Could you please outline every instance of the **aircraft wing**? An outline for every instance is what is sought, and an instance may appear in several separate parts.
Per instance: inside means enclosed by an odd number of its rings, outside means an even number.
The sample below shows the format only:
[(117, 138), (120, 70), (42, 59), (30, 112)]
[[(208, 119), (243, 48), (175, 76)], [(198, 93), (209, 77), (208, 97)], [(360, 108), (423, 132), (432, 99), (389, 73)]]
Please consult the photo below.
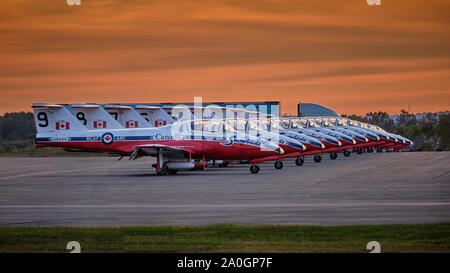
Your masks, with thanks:
[(168, 152), (172, 154), (184, 154), (184, 152), (189, 152), (192, 147), (188, 146), (172, 146), (160, 144), (143, 144), (145, 145), (140, 145), (132, 146), (135, 150), (130, 157), (130, 160), (134, 160), (145, 155), (151, 155), (155, 156), (158, 154), (158, 150), (162, 150), (162, 151), (167, 153)]

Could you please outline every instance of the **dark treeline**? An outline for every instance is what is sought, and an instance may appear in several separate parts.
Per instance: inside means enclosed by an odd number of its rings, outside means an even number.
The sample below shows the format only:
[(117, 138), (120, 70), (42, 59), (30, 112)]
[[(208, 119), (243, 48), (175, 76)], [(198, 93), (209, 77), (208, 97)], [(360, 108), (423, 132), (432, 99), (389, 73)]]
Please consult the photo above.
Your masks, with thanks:
[[(402, 110), (400, 115), (395, 116), (396, 121), (385, 112), (368, 113), (365, 117), (354, 115), (347, 115), (348, 118), (357, 120), (377, 125), (389, 132), (401, 135), (410, 139), (414, 142), (414, 144), (411, 150), (422, 151), (443, 150), (450, 151), (450, 142), (449, 138), (450, 134), (450, 119), (449, 114), (443, 114), (429, 113), (422, 115), (421, 114), (419, 120), (415, 114), (411, 114), (404, 110)], [(371, 116), (371, 120), (367, 119)]]
[[(431, 113), (425, 115), (418, 121), (415, 115), (402, 110), (396, 122), (385, 112), (368, 113), (372, 120), (369, 120), (365, 117), (354, 115), (348, 115), (349, 118), (375, 124), (390, 132), (404, 136), (414, 141), (414, 145), (412, 150), (450, 150), (450, 118), (448, 114), (443, 114), (439, 115)], [(34, 140), (36, 132), (34, 119), (32, 113), (19, 112), (21, 113), (7, 113), (0, 117), (0, 155), (8, 155), (12, 154), (23, 155), (60, 155), (65, 153), (61, 151), (48, 148), (40, 149), (36, 149), (34, 145)]]
[(37, 149), (34, 144), (36, 132), (35, 121), (32, 113), (19, 112), (21, 113), (7, 113), (2, 116), (0, 114), (0, 156), (8, 156), (12, 155), (19, 156), (76, 156), (91, 155), (91, 153), (69, 153), (61, 150), (50, 148), (41, 148)]
[(21, 153), (26, 154), (34, 151), (34, 140), (36, 132), (33, 114), (31, 113), (19, 112), (21, 113), (7, 113), (0, 117), (0, 154), (10, 154)]

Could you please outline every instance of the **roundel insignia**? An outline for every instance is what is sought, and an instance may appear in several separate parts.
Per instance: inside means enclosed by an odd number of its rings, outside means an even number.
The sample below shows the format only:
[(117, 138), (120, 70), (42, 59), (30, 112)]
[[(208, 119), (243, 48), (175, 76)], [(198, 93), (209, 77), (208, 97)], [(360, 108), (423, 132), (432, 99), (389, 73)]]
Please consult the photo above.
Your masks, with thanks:
[(113, 143), (114, 142), (114, 138), (112, 134), (110, 133), (105, 133), (104, 135), (103, 133), (101, 140), (102, 138), (102, 143), (106, 145), (109, 145)]

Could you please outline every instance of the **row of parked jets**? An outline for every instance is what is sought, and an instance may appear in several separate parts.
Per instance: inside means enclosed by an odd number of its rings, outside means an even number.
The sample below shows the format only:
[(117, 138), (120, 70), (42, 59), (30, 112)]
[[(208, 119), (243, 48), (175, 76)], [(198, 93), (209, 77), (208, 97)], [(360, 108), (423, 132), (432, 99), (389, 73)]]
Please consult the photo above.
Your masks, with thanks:
[(314, 162), (320, 162), (323, 154), (329, 154), (331, 159), (336, 159), (339, 152), (348, 157), (353, 152), (360, 154), (365, 151), (370, 152), (385, 150), (395, 151), (407, 149), (414, 143), (408, 139), (388, 132), (377, 126), (341, 117), (273, 117), (256, 113), (257, 119), (249, 112), (239, 109), (231, 109), (234, 118), (223, 118), (216, 114), (223, 113), (223, 108), (216, 112), (209, 110), (209, 115), (198, 117), (197, 110), (185, 106), (180, 112), (172, 106), (169, 110), (158, 106), (139, 105), (61, 104), (36, 103), (32, 105), (37, 129), (36, 147), (57, 147), (69, 151), (117, 153), (121, 159), (126, 156), (133, 160), (146, 156), (156, 157), (156, 164), (153, 164), (157, 175), (176, 174), (179, 169), (193, 169), (220, 166), (224, 167), (232, 161), (250, 164), (250, 172), (254, 174), (258, 173), (262, 162), (273, 161), (276, 169), (283, 169), (283, 159), (294, 158), (297, 166), (303, 165), (306, 156), (314, 156)]

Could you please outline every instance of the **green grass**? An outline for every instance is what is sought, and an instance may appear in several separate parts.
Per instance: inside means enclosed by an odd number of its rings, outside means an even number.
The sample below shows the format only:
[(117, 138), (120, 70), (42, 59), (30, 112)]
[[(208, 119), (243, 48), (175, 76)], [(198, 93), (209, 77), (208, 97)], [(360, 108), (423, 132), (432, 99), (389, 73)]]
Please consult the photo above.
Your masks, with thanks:
[(366, 244), (370, 241), (380, 241), (382, 252), (450, 252), (450, 223), (439, 224), (405, 225), (349, 226), (329, 227), (307, 226), (276, 226), (266, 225), (258, 226), (224, 225), (188, 227), (177, 226), (102, 228), (65, 228), (59, 227), (49, 228), (5, 227), (0, 228), (0, 252), (69, 252), (65, 248), (68, 241), (80, 241), (82, 252), (198, 252), (202, 253), (209, 252), (358, 252), (367, 253)]

